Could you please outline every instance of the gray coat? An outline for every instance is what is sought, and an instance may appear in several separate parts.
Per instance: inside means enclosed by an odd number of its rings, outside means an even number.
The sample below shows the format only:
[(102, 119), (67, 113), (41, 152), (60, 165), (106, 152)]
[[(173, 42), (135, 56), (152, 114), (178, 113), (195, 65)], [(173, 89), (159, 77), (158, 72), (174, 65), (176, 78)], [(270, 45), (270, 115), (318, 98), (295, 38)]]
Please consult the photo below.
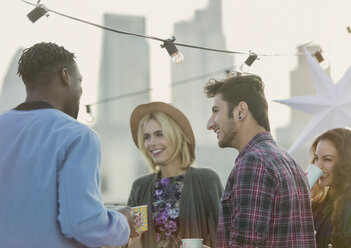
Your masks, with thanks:
[[(216, 232), (218, 220), (220, 200), (223, 192), (223, 187), (220, 181), (218, 174), (212, 170), (207, 168), (199, 168), (189, 167), (185, 175), (184, 184), (181, 195), (180, 218), (181, 238), (203, 238), (203, 243), (214, 248), (216, 245)], [(148, 222), (149, 230), (141, 235), (142, 248), (152, 248), (156, 247), (156, 238), (151, 209), (156, 180), (160, 177), (160, 173), (156, 174), (149, 174), (139, 178), (134, 181), (128, 202), (128, 206), (148, 205)]]

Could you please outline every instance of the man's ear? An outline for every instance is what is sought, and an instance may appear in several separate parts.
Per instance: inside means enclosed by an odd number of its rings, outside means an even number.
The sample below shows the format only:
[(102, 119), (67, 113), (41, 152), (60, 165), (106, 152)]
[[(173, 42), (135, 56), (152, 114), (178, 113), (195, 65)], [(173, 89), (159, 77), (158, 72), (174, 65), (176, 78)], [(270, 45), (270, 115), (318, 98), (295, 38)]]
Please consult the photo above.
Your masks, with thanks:
[(245, 118), (247, 115), (249, 110), (248, 107), (247, 103), (243, 101), (241, 101), (240, 103), (239, 101), (238, 108), (238, 119), (241, 120), (245, 119)]
[(60, 73), (61, 81), (62, 81), (64, 85), (69, 86), (70, 83), (69, 78), (69, 73), (67, 68), (62, 68)]

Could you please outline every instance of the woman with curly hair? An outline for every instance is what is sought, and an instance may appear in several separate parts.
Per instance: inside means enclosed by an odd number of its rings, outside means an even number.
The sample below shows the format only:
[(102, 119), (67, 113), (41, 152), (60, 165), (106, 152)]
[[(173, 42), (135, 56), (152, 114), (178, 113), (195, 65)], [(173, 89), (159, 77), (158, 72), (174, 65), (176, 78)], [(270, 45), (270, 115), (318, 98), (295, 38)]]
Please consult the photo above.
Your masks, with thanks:
[(317, 247), (322, 248), (326, 247), (347, 248), (351, 247), (351, 131), (344, 128), (337, 128), (325, 132), (316, 138), (311, 147), (311, 153), (313, 157), (312, 162), (317, 165), (321, 169), (323, 173), (318, 182), (311, 188), (313, 212), (316, 232)]

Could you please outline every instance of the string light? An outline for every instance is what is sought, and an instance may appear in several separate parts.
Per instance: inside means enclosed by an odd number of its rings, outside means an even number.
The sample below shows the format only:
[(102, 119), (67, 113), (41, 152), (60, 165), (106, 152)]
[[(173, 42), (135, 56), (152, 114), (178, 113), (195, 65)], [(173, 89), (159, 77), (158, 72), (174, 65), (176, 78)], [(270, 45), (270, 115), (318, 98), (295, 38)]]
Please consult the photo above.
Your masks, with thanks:
[(163, 44), (161, 44), (161, 48), (166, 48), (166, 49), (168, 53), (171, 57), (171, 60), (173, 64), (178, 64), (182, 63), (184, 59), (184, 55), (178, 51), (178, 50), (175, 44), (174, 45), (175, 38), (174, 36), (170, 39), (165, 40)]
[(258, 59), (258, 55), (257, 54), (250, 51), (250, 55), (249, 56), (244, 63), (250, 67), (253, 63), (254, 61)]
[[(167, 44), (167, 39), (162, 39), (157, 37), (133, 33), (119, 30), (89, 22), (78, 18), (61, 13), (51, 9), (46, 8), (43, 4), (42, 7), (48, 12), (54, 13), (61, 16), (80, 22), (100, 28), (109, 31), (121, 34), (139, 37), (141, 37), (158, 41), (163, 42), (164, 45), (165, 41)], [(225, 53), (232, 54), (246, 55), (249, 53), (245, 52), (242, 52), (226, 50), (212, 48), (181, 43), (179, 43), (173, 42), (174, 45), (179, 46), (191, 48), (198, 49), (215, 52)], [(302, 53), (296, 53), (292, 54), (256, 54), (259, 56), (296, 56), (305, 55)], [(25, 0), (21, 0), (24, 2), (30, 5), (36, 6), (36, 5), (32, 3)]]
[(317, 60), (321, 67), (325, 70), (329, 67), (329, 63), (325, 60), (322, 54), (323, 51), (321, 49), (319, 50), (314, 53), (313, 54), (313, 55)]
[(47, 7), (44, 6), (46, 5), (40, 4), (40, 0), (38, 0), (38, 1), (35, 8), (26, 16), (34, 23), (43, 16), (46, 15), (48, 18), (49, 14), (48, 13), (49, 11)]
[[(186, 79), (174, 82), (169, 86), (172, 87), (176, 87), (176, 86), (192, 82), (192, 81), (196, 81), (206, 77), (207, 78), (213, 75), (220, 74), (218, 73), (223, 73), (227, 75), (227, 76), (231, 74), (232, 70), (239, 70), (236, 72), (240, 73), (244, 73), (243, 68), (244, 65), (250, 67), (254, 62), (255, 61), (260, 59), (256, 53), (250, 51), (250, 55), (249, 56), (242, 65), (238, 66), (234, 66), (234, 68), (227, 68), (216, 71), (209, 73), (204, 74)], [(97, 102), (86, 105), (86, 109), (87, 113), (91, 113), (90, 106), (103, 103), (121, 99), (133, 96), (138, 95), (144, 94), (149, 92), (153, 89), (145, 89), (145, 90), (134, 92), (129, 93), (104, 99)], [(325, 61), (321, 53), (322, 51), (321, 49), (313, 54), (321, 64), (322, 65), (324, 64), (320, 62), (325, 62)], [(320, 57), (323, 60), (319, 61)]]
[[(105, 30), (122, 34), (145, 38), (160, 41), (164, 43), (160, 45), (162, 48), (166, 48), (167, 51), (172, 58), (172, 63), (177, 64), (181, 63), (184, 59), (184, 55), (178, 51), (176, 45), (179, 46), (209, 51), (225, 53), (234, 54), (239, 54), (244, 55), (248, 53), (218, 49), (205, 47), (186, 44), (180, 43), (174, 43), (175, 39), (174, 35), (171, 39), (162, 39), (157, 37), (145, 35), (122, 31), (100, 25), (90, 22), (74, 17), (49, 9), (38, 0), (37, 4), (34, 4), (25, 0), (22, 0), (23, 2), (36, 7), (26, 16), (34, 23), (44, 15), (49, 16), (48, 11), (64, 17), (77, 21), (100, 28)], [(255, 61), (260, 59), (259, 56), (298, 56), (303, 55), (303, 53), (287, 54), (257, 54), (249, 51), (249, 56), (241, 66), (239, 70), (243, 71), (244, 66), (250, 67)], [(314, 54), (314, 55), (320, 63), (325, 60), (324, 59), (320, 51)], [(123, 98), (118, 96), (110, 99), (105, 99), (101, 101), (93, 104), (97, 104), (111, 100)], [(90, 104), (86, 106), (86, 110), (88, 114), (91, 114)], [(133, 92), (125, 95), (131, 96), (136, 93), (136, 94), (140, 94), (137, 92)], [(349, 25), (347, 28), (348, 33), (351, 33), (351, 28)], [(226, 73), (230, 72), (230, 70), (226, 70)]]
[(258, 55), (256, 53), (249, 51), (249, 56), (245, 61), (240, 67), (240, 71), (247, 71), (243, 69), (245, 68), (243, 67), (251, 67), (251, 65), (255, 62), (253, 61), (259, 60)]
[(323, 62), (324, 60), (324, 59), (321, 53), (323, 51), (320, 50), (318, 51), (313, 54), (316, 58), (319, 63)]
[(89, 105), (85, 105), (86, 109), (87, 117), (86, 116), (86, 121), (90, 123), (94, 121), (95, 119), (93, 115), (91, 110), (91, 106)]

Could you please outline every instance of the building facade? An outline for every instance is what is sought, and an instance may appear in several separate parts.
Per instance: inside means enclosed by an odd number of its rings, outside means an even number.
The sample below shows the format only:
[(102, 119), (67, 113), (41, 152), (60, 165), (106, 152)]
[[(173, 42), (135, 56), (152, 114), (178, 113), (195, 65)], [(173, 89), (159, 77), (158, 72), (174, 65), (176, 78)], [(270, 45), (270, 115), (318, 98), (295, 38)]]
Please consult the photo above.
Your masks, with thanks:
[[(125, 204), (133, 181), (138, 176), (148, 172), (148, 167), (133, 142), (129, 126), (129, 118), (132, 111), (136, 105), (149, 101), (149, 92), (139, 95), (124, 97), (133, 92), (142, 91), (149, 88), (149, 48), (145, 39), (123, 35), (108, 31), (104, 31), (103, 38), (100, 78), (98, 89), (98, 101), (107, 100), (97, 105), (97, 114), (96, 123), (94, 127), (101, 139), (102, 149), (102, 165), (101, 169), (102, 183), (102, 191), (105, 202), (114, 203)], [(141, 34), (145, 34), (145, 17), (117, 15), (113, 14), (104, 14), (104, 25), (116, 29)]]

